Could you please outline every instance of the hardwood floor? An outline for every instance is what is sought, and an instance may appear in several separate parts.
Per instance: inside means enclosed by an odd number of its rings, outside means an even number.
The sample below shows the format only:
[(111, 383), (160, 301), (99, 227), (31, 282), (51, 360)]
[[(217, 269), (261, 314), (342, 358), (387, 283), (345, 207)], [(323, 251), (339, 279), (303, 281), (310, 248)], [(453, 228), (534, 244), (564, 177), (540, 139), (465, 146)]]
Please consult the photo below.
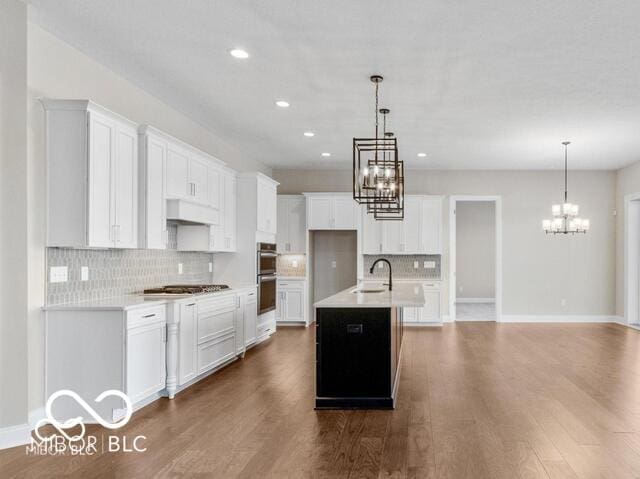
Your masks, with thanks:
[(280, 329), (274, 339), (248, 352), (246, 358), (184, 392), (173, 401), (161, 399), (138, 413), (120, 434), (148, 436), (145, 453), (101, 454), (89, 457), (25, 457), (24, 447), (0, 452), (0, 477), (270, 477), (325, 477), (348, 478), (371, 477), (458, 478), (640, 478), (640, 332), (612, 324), (520, 324), (464, 323), (435, 328), (410, 328), (405, 335), (403, 366), (396, 411), (314, 411), (314, 329)]

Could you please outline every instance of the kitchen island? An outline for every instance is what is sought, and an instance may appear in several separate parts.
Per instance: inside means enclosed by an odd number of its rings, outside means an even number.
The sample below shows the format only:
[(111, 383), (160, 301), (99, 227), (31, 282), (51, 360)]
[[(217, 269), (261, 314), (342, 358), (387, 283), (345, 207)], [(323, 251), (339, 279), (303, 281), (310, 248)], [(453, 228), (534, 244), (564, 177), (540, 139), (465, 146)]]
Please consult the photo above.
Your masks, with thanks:
[(382, 286), (354, 286), (318, 302), (314, 305), (316, 312), (316, 409), (393, 409), (398, 384), (403, 330), (402, 307), (422, 307), (425, 303), (423, 288), (420, 283), (404, 283), (396, 285), (392, 291)]

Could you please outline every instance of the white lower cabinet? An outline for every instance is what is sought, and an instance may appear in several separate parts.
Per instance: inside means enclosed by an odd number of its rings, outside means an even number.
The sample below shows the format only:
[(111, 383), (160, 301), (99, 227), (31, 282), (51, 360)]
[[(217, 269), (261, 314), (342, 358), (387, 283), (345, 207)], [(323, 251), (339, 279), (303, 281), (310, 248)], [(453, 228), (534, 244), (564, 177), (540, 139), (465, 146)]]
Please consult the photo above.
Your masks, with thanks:
[(405, 323), (421, 324), (440, 323), (442, 322), (441, 306), (442, 298), (440, 281), (423, 282), (423, 287), (425, 299), (425, 305), (420, 308), (403, 308), (403, 317)]
[(137, 313), (138, 324), (127, 330), (126, 365), (126, 389), (130, 399), (134, 404), (164, 389), (166, 378), (165, 358), (166, 350), (166, 327), (165, 308), (162, 306), (153, 310), (145, 310)]
[(169, 333), (167, 349), (167, 393), (171, 399), (176, 391), (239, 356), (243, 355), (246, 347), (256, 341), (257, 321), (256, 289), (250, 288), (241, 290), (208, 295), (176, 301), (169, 304)]
[(244, 303), (243, 314), (244, 336), (244, 342), (245, 346), (249, 346), (256, 342), (257, 336), (257, 290), (251, 290), (242, 296)]
[(278, 280), (277, 288), (276, 309), (276, 321), (283, 323), (291, 322), (292, 323), (307, 323), (306, 306), (306, 280), (303, 278), (297, 279)]
[[(45, 398), (62, 389), (71, 389), (83, 398), (92, 399), (110, 389), (121, 390), (130, 398), (135, 410), (156, 398), (164, 388), (167, 375), (165, 358), (166, 344), (166, 310), (164, 304), (154, 304), (120, 309), (74, 309), (72, 305), (67, 309), (53, 308), (45, 310), (45, 362)], [(93, 402), (92, 406), (100, 416), (109, 420), (117, 420), (125, 414), (125, 402), (115, 396), (106, 396), (102, 402)], [(76, 401), (56, 401), (53, 410), (55, 417), (63, 421), (75, 417), (86, 415), (86, 411)]]

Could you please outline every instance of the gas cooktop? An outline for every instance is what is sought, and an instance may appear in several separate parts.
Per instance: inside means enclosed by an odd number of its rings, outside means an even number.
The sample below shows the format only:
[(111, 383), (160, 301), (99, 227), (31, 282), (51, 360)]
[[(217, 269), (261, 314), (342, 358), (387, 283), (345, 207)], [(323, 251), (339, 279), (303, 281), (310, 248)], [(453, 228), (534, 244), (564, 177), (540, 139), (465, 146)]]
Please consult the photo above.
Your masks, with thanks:
[(196, 285), (190, 284), (192, 285), (169, 285), (157, 288), (144, 289), (143, 294), (146, 295), (187, 295), (207, 293), (217, 292), (229, 289), (229, 285), (217, 284), (200, 284)]

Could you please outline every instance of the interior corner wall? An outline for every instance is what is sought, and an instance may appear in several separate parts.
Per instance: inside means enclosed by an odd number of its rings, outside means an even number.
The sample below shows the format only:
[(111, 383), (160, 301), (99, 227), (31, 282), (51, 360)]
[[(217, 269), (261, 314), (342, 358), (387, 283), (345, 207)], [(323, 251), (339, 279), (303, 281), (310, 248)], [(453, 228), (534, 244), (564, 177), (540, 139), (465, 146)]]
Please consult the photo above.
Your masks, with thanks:
[(28, 283), (27, 252), (27, 132), (27, 35), (26, 4), (18, 0), (3, 0), (0, 4), (0, 316), (0, 441), (0, 447), (7, 446), (7, 438), (4, 434), (8, 428), (25, 425), (28, 420), (28, 369), (27, 300)]
[[(449, 195), (497, 195), (502, 197), (503, 242), (502, 249), (502, 307), (502, 315), (579, 315), (612, 316), (616, 310), (615, 278), (616, 274), (616, 219), (614, 215), (616, 191), (616, 171), (570, 171), (569, 200), (579, 204), (583, 214), (591, 220), (591, 229), (587, 235), (544, 235), (541, 220), (550, 216), (552, 204), (561, 202), (564, 187), (563, 172), (554, 170), (408, 170), (405, 176), (407, 194), (430, 194), (446, 196), (443, 206), (443, 235), (442, 292), (448, 299), (449, 215)], [(351, 174), (349, 170), (303, 170), (275, 169), (273, 176), (280, 183), (279, 194), (330, 191), (351, 191)], [(448, 301), (444, 300), (444, 314), (448, 316)]]
[(495, 266), (496, 262), (495, 237), (496, 228), (495, 223), (495, 202), (483, 201), (457, 201), (456, 209), (456, 299), (463, 299), (491, 299), (495, 298)]
[(149, 124), (224, 161), (231, 167), (239, 171), (259, 171), (270, 176), (271, 168), (254, 159), (248, 158), (218, 135), (168, 105), (33, 23), (27, 23), (28, 46), (27, 97), (25, 101), (28, 110), (29, 220), (29, 329), (29, 388), (29, 410), (36, 413), (44, 404), (44, 329), (41, 309), (45, 302), (45, 182), (44, 111), (38, 99), (43, 97), (54, 98), (89, 99), (140, 124)]
[(619, 169), (616, 174), (616, 212), (617, 210), (616, 222), (616, 316), (625, 317), (624, 292), (625, 286), (624, 269), (625, 227), (625, 196), (631, 194), (640, 193), (640, 161), (623, 168)]

